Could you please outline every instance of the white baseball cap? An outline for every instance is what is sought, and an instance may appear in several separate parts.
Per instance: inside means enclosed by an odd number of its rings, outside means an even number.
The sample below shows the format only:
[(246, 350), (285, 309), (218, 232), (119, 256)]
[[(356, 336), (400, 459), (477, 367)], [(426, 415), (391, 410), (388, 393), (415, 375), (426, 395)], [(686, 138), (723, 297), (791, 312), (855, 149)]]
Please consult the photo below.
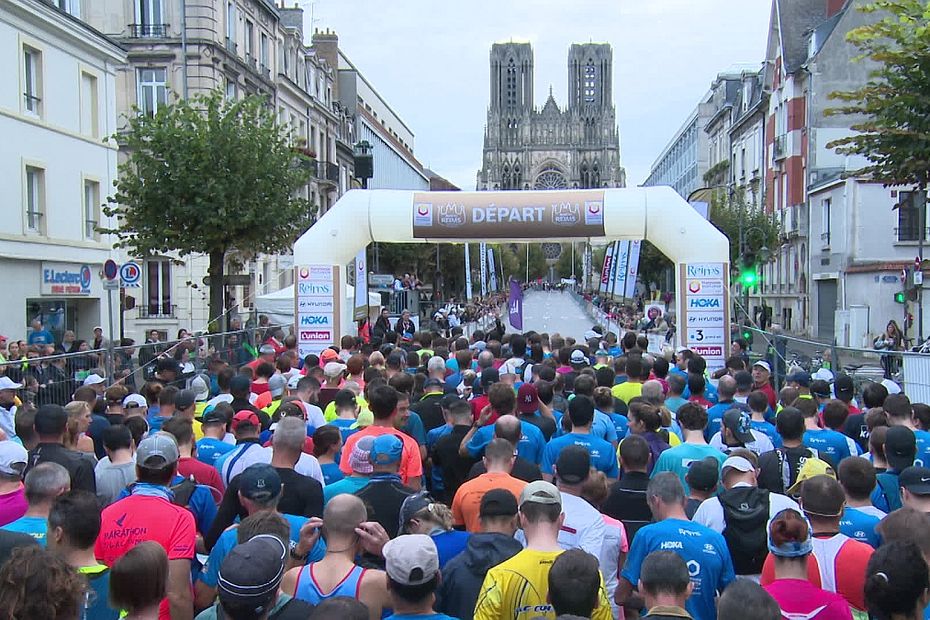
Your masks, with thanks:
[(126, 408), (130, 407), (130, 405), (137, 407), (146, 408), (148, 407), (147, 400), (140, 394), (134, 393), (126, 396), (123, 400), (123, 407)]
[(95, 373), (92, 373), (85, 378), (83, 382), (83, 386), (95, 385), (100, 384), (105, 382), (105, 378)]
[(12, 476), (15, 475), (22, 475), (28, 460), (28, 454), (24, 447), (12, 440), (0, 441), (0, 473)]
[(762, 368), (766, 370), (767, 372), (771, 372), (771, 367), (770, 367), (769, 363), (763, 360), (759, 360), (753, 364), (753, 368), (757, 366)]
[(0, 376), (0, 390), (16, 390), (22, 388), (22, 384), (13, 382), (10, 378), (4, 375), (5, 376)]

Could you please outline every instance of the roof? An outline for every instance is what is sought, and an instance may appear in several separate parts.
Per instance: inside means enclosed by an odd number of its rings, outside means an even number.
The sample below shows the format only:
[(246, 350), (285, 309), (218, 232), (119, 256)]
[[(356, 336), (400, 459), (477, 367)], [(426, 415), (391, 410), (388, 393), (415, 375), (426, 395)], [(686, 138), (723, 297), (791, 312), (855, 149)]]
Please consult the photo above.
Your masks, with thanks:
[(780, 34), (784, 71), (788, 74), (794, 73), (804, 64), (808, 56), (808, 35), (826, 19), (826, 0), (775, 0), (776, 12)]
[(816, 56), (835, 29), (839, 22), (845, 14), (850, 3), (847, 3), (840, 11), (818, 25), (814, 30), (811, 37), (811, 43), (809, 47), (809, 57)]

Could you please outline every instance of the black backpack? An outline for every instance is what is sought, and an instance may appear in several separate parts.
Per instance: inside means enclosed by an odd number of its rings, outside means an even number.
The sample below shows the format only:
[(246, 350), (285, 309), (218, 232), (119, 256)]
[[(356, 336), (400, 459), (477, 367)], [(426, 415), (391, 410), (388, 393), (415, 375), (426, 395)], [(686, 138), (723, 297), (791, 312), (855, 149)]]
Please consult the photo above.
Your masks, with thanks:
[(760, 574), (768, 552), (766, 527), (769, 514), (769, 491), (753, 487), (736, 487), (722, 492), (718, 497), (724, 513), (725, 523), (723, 534), (732, 558), (736, 575), (751, 575)]

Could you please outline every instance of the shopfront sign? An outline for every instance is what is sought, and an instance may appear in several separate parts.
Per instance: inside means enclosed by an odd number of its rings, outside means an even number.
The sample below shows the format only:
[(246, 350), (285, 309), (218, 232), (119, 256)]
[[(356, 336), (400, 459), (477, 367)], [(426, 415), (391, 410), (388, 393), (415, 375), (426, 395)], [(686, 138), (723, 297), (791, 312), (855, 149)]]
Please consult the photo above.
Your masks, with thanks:
[(45, 296), (67, 297), (71, 296), (82, 297), (91, 296), (92, 271), (90, 266), (86, 264), (47, 262), (41, 262), (40, 295)]

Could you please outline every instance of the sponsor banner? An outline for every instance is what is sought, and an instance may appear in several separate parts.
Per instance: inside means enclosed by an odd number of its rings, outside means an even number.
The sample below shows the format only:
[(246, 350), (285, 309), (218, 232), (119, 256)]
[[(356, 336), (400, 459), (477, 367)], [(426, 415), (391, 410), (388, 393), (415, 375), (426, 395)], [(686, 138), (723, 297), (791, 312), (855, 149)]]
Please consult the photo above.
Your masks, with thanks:
[(479, 245), (480, 271), (480, 285), (482, 297), (486, 297), (488, 293), (487, 285), (488, 279), (487, 251), (485, 242), (481, 242)]
[(605, 256), (601, 272), (601, 279), (598, 291), (609, 292), (610, 275), (612, 271), (614, 244), (609, 244), (606, 249)]
[(707, 280), (691, 279), (687, 281), (686, 287), (687, 295), (692, 296), (722, 296), (724, 292), (723, 280)]
[(297, 289), (297, 298), (308, 297), (320, 297), (331, 298), (334, 296), (335, 288), (333, 282), (315, 282), (299, 281), (296, 283)]
[(489, 248), (487, 251), (488, 268), (490, 273), (490, 288), (491, 292), (497, 292), (498, 288), (498, 282), (493, 248)]
[(636, 240), (628, 242), (629, 246), (627, 262), (628, 263), (624, 293), (624, 297), (629, 298), (633, 298), (635, 294), (635, 290), (637, 278), (639, 260), (641, 245), (641, 241)]
[(693, 264), (687, 264), (685, 275), (687, 279), (696, 279), (705, 280), (710, 279), (723, 280), (725, 276), (724, 264), (719, 263), (695, 263)]
[(520, 282), (511, 278), (508, 305), (509, 322), (514, 329), (523, 330), (523, 292)]
[(311, 354), (319, 355), (324, 349), (328, 348), (329, 345), (325, 344), (298, 343), (297, 350), (301, 359)]
[(613, 273), (613, 282), (610, 294), (622, 297), (625, 295), (630, 253), (630, 241), (616, 241), (617, 249), (614, 254), (615, 258), (612, 271)]
[(335, 325), (334, 316), (333, 314), (300, 314), (298, 317), (298, 328), (324, 328), (333, 329)]
[(439, 239), (492, 238), (503, 239), (599, 237), (604, 235), (604, 193), (601, 189), (551, 192), (542, 191), (500, 192), (416, 192), (413, 201), (413, 237)]
[(334, 331), (331, 329), (298, 328), (298, 342), (303, 343), (311, 343), (328, 345), (335, 344)]
[(354, 262), (355, 278), (355, 294), (353, 319), (360, 320), (368, 316), (369, 310), (368, 288), (367, 275), (367, 251), (364, 247), (357, 255)]
[(725, 344), (725, 329), (721, 327), (708, 328), (700, 327), (695, 328), (689, 327), (687, 330), (687, 342), (697, 344)]
[(700, 312), (687, 313), (686, 327), (711, 328), (720, 328), (725, 327), (725, 320), (722, 313)]
[(465, 242), (464, 247), (465, 279), (466, 285), (466, 300), (471, 300), (473, 295), (470, 256), (469, 244)]
[[(723, 345), (708, 345), (694, 344), (687, 347), (704, 358), (719, 358), (720, 360), (724, 360), (724, 349)], [(709, 362), (707, 367), (710, 367)]]
[(297, 311), (298, 315), (307, 314), (333, 313), (335, 308), (334, 299), (320, 298), (314, 298), (302, 297), (297, 299)]
[(686, 307), (689, 313), (696, 311), (718, 311), (722, 312), (725, 304), (723, 296), (715, 296), (711, 297), (703, 296), (688, 296), (686, 300)]
[(92, 273), (90, 266), (86, 264), (82, 264), (47, 262), (41, 262), (40, 295), (69, 296), (87, 296), (91, 295)]
[[(320, 350), (337, 342), (340, 330), (338, 297), (340, 288), (335, 278), (336, 267), (329, 265), (318, 265), (301, 265), (295, 267), (295, 332), (299, 345), (320, 345)], [(360, 282), (365, 283), (364, 271)], [(308, 348), (299, 346), (301, 350)]]
[(309, 266), (302, 266), (297, 268), (297, 281), (333, 282), (333, 271), (331, 266), (325, 265), (311, 265)]

